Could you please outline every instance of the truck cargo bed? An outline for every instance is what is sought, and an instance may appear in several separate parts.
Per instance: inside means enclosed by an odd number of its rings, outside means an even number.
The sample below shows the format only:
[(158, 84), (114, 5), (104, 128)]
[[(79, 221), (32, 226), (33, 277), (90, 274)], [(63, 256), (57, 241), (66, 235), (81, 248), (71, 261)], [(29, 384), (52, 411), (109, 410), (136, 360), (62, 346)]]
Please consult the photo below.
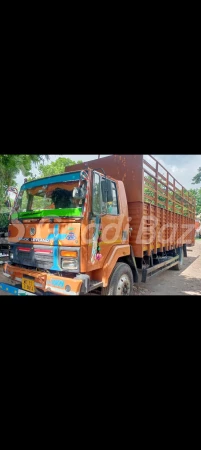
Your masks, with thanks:
[[(130, 244), (132, 245), (135, 257), (143, 258), (145, 254), (149, 255), (153, 252), (170, 250), (182, 246), (183, 244), (194, 245), (195, 241), (195, 200), (185, 188), (151, 155), (110, 155), (110, 156), (97, 159), (73, 166), (73, 170), (80, 170), (90, 168), (101, 171), (101, 168), (105, 171), (106, 175), (117, 180), (123, 181), (127, 197), (129, 217), (130, 217), (129, 225), (132, 229), (130, 240)], [(72, 171), (72, 167), (66, 167), (66, 172)]]

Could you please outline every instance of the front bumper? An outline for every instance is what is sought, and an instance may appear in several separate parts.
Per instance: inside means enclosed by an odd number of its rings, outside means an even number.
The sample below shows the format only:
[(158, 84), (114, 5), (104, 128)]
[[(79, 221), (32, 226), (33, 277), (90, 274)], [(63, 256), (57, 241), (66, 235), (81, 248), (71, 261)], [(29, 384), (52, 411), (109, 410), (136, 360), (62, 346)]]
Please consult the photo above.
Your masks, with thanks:
[(0, 282), (0, 290), (4, 291), (12, 295), (21, 296), (33, 295), (35, 296), (36, 294), (25, 291), (14, 286), (9, 284)]
[[(11, 265), (9, 262), (4, 264), (3, 271), (4, 276), (10, 279), (9, 280), (10, 284), (0, 283), (0, 289), (13, 294), (14, 295), (35, 295), (35, 294), (29, 292), (19, 288), (19, 284), (21, 284), (23, 276), (28, 277), (34, 280), (34, 284), (36, 291), (36, 295), (39, 294), (48, 293), (63, 295), (80, 295), (82, 287), (83, 281), (82, 279), (72, 278), (57, 276), (53, 274), (40, 271), (26, 269)], [(20, 291), (20, 293), (17, 292)]]

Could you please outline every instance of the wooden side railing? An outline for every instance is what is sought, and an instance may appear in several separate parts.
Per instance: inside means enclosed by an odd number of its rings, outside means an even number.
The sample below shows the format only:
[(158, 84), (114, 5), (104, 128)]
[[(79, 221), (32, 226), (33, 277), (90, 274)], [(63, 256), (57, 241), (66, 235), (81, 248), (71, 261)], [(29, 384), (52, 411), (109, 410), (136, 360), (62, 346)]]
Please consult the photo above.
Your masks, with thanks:
[[(152, 155), (148, 155), (151, 159), (152, 164), (144, 159), (143, 158), (144, 179), (144, 202), (151, 203), (157, 207), (164, 208), (168, 210), (186, 217), (193, 219), (195, 218), (195, 198), (172, 176)], [(165, 175), (160, 172), (165, 171)], [(173, 179), (170, 182), (170, 176)]]

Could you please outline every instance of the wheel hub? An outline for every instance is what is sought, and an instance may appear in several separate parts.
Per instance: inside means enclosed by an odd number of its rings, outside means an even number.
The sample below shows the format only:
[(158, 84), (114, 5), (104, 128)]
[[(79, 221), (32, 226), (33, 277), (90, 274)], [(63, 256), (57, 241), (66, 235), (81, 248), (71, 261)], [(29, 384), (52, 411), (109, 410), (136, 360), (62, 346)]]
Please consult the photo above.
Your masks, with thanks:
[(125, 274), (123, 275), (122, 275), (118, 283), (117, 288), (117, 295), (130, 295), (131, 288), (130, 283), (130, 281), (127, 275)]

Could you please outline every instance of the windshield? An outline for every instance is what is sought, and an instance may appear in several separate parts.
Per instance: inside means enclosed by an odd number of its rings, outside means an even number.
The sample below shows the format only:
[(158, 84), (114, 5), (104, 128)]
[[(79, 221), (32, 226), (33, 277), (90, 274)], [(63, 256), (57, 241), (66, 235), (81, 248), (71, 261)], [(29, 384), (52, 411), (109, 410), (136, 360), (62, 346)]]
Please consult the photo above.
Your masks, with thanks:
[(73, 190), (79, 186), (79, 179), (71, 181), (63, 181), (61, 176), (61, 181), (56, 183), (51, 183), (45, 184), (45, 178), (43, 181), (44, 185), (36, 186), (36, 182), (27, 183), (27, 186), (23, 185), (19, 195), (16, 210), (19, 213), (24, 213), (24, 217), (32, 216), (37, 217), (50, 215), (67, 216), (74, 216), (81, 217), (83, 212), (84, 203), (85, 199), (73, 198)]

